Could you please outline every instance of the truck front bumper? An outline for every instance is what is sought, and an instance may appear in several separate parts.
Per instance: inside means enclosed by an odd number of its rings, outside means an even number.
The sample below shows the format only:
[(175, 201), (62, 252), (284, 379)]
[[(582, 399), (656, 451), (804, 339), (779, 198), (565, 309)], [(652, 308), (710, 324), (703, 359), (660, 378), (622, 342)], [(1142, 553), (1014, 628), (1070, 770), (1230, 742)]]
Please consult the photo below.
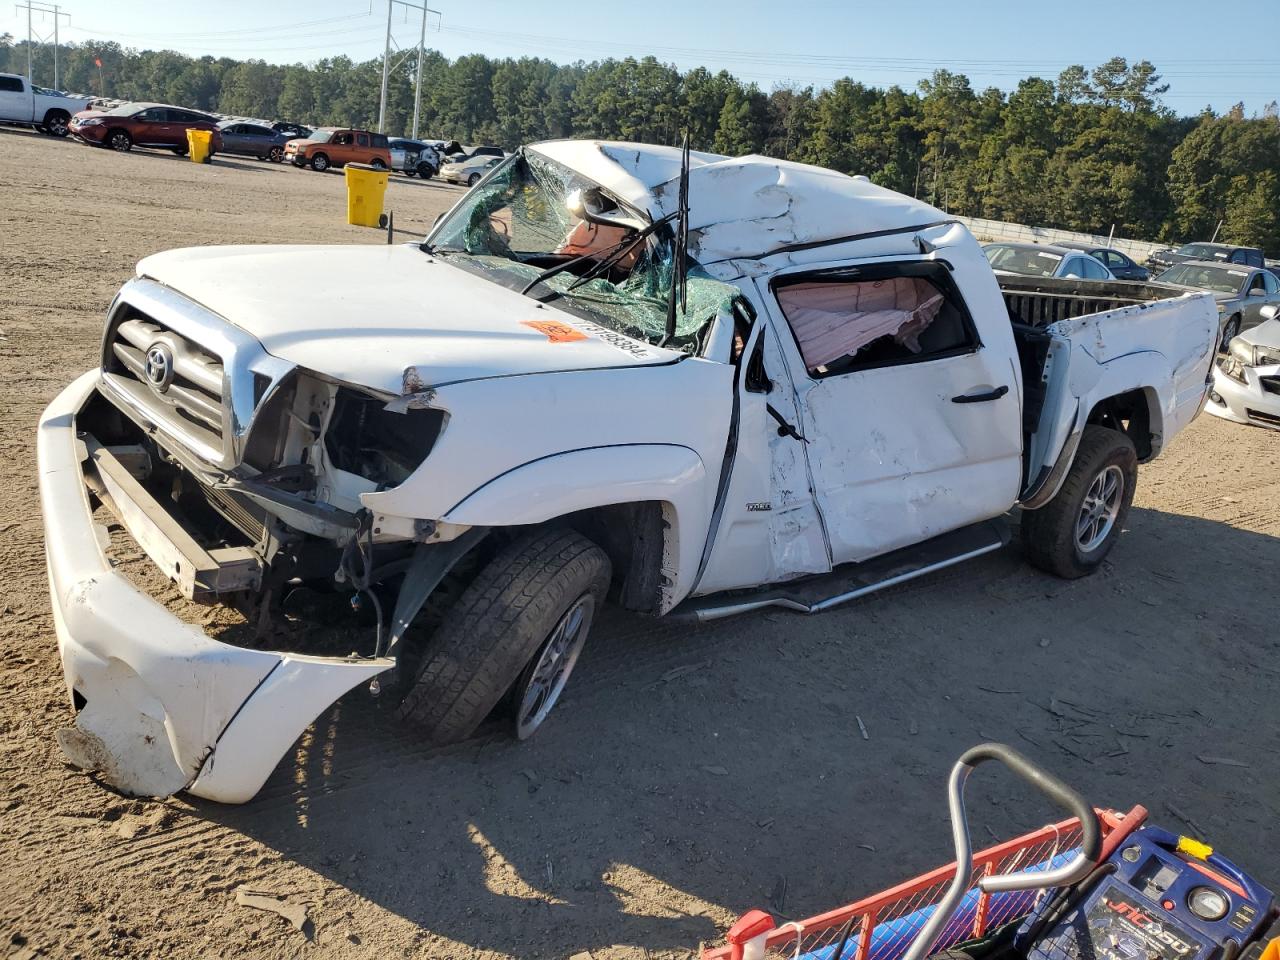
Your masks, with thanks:
[(1245, 383), (1224, 374), (1220, 367), (1215, 367), (1212, 387), (1204, 410), (1218, 417), (1236, 422), (1280, 429), (1280, 393), (1268, 388), (1268, 384), (1280, 383), (1280, 364), (1264, 367), (1242, 367)]
[[(68, 694), (76, 711), (74, 724), (57, 732), (59, 743), (69, 760), (129, 795), (166, 796), (185, 788), (195, 795), (231, 804), (251, 800), (290, 746), (327, 706), (351, 688), (394, 666), (394, 660), (341, 659), (245, 649), (216, 641), (196, 627), (183, 622), (117, 572), (104, 552), (105, 530), (93, 520), (85, 472), (94, 469), (76, 425), (77, 415), (96, 389), (97, 369), (76, 379), (43, 411), (38, 430), (39, 483), (54, 622)], [(122, 510), (124, 518), (139, 513)]]

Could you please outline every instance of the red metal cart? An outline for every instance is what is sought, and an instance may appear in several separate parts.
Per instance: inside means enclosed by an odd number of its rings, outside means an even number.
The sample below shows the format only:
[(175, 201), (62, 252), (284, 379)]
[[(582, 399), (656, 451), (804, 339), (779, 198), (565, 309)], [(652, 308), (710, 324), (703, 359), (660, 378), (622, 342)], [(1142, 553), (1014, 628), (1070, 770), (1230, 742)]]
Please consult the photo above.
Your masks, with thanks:
[[(702, 960), (748, 960), (759, 957), (771, 960), (901, 960), (910, 953), (920, 956), (980, 937), (1031, 911), (1047, 889), (1065, 883), (1066, 871), (1088, 869), (1108, 857), (1145, 819), (1148, 811), (1139, 805), (1126, 813), (1091, 808), (1089, 831), (1096, 837), (1087, 855), (1081, 847), (1090, 845), (1078, 815), (970, 855), (963, 805), (963, 782), (974, 766), (985, 759), (998, 759), (1056, 799), (1076, 798), (1067, 787), (1035, 768), (1010, 749), (993, 744), (971, 750), (952, 773), (951, 808), (958, 860), (877, 894), (820, 915), (775, 926), (774, 918), (761, 910), (749, 911), (730, 930), (725, 945), (702, 950)], [(976, 751), (988, 751), (988, 755), (973, 757)], [(1037, 872), (1048, 882), (1035, 882)]]

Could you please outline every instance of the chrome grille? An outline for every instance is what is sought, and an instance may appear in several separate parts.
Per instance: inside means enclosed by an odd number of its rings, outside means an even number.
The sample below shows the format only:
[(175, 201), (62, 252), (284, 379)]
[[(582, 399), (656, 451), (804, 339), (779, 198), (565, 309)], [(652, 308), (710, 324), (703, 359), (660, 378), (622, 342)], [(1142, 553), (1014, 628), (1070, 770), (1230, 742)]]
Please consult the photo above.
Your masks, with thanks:
[(240, 466), (248, 434), (261, 404), (292, 369), (292, 364), (268, 354), (254, 337), (176, 291), (143, 277), (127, 282), (111, 307), (105, 332), (100, 388), (105, 396), (135, 422), (159, 434), (170, 452), (179, 447), (214, 469), (228, 472)]
[(135, 404), (171, 432), (187, 440), (190, 446), (204, 446), (220, 460), (223, 452), (224, 418), (224, 371), (221, 359), (206, 349), (148, 316), (133, 313), (117, 325), (109, 341), (109, 355), (104, 366), (107, 373), (115, 377), (117, 385), (128, 393)]

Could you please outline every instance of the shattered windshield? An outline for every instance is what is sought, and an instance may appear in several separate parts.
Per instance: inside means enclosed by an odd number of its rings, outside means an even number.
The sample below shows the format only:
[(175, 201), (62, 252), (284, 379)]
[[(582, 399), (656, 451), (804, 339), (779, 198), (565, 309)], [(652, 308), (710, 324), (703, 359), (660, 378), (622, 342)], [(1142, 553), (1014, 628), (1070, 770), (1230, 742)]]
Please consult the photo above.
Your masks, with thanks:
[[(648, 216), (617, 203), (607, 224), (581, 219), (570, 211), (571, 193), (600, 188), (587, 178), (540, 155), (521, 152), (474, 188), (429, 237), (428, 249), (512, 289), (523, 290), (548, 269), (580, 260), (564, 271), (543, 278), (528, 291), (530, 296), (543, 300), (553, 290), (558, 307), (633, 338), (655, 344), (664, 336), (672, 275), (674, 246), (669, 229), (661, 228), (628, 250), (625, 242), (650, 223)], [(736, 288), (711, 278), (690, 261), (686, 309), (677, 311), (675, 336), (668, 346), (690, 347), (698, 330), (737, 297)], [(593, 269), (598, 275), (584, 281), (584, 276)], [(616, 252), (615, 262), (600, 270)]]

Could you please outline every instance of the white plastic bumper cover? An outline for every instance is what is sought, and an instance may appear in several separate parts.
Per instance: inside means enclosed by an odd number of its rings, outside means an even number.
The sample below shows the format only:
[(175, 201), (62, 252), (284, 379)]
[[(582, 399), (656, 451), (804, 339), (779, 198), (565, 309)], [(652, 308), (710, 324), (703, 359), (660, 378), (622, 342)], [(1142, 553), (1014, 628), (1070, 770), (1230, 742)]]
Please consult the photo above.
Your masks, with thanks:
[(233, 804), (251, 799), (290, 746), (327, 706), (349, 689), (394, 665), (392, 660), (344, 660), (244, 649), (215, 641), (199, 629), (180, 620), (112, 569), (96, 534), (82, 472), (85, 449), (76, 432), (75, 416), (94, 392), (98, 371), (86, 372), (55, 398), (41, 417), (38, 435), (39, 483), (54, 620), (67, 689), (84, 700), (72, 726), (57, 732), (67, 758), (130, 795), (165, 796), (185, 788), (202, 797)]
[(1220, 368), (1215, 368), (1212, 389), (1204, 409), (1219, 417), (1236, 422), (1280, 429), (1280, 394), (1264, 389), (1261, 377), (1280, 378), (1280, 364), (1266, 367), (1243, 367), (1243, 373), (1247, 382), (1243, 383), (1224, 374)]

